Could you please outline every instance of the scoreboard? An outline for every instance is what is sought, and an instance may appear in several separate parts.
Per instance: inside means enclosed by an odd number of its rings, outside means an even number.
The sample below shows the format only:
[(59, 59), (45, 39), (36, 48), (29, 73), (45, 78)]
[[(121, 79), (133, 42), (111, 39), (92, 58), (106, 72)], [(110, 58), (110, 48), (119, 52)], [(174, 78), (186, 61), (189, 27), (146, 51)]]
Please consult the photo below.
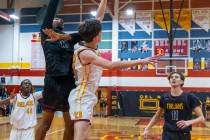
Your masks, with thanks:
[[(178, 40), (174, 40), (173, 45), (173, 56), (188, 56), (188, 40), (180, 40), (176, 39)], [(167, 40), (155, 40), (154, 43), (154, 49), (155, 55), (168, 56), (169, 56), (170, 49), (169, 46), (169, 41)]]

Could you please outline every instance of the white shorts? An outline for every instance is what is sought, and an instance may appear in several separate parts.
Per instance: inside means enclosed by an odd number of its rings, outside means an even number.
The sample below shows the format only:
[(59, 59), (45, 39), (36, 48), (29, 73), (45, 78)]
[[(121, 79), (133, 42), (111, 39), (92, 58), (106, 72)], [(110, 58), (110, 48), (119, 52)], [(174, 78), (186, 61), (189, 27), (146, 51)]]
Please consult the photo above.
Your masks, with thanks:
[(93, 116), (93, 109), (97, 102), (97, 98), (96, 95), (90, 92), (86, 91), (83, 96), (80, 93), (78, 96), (77, 89), (73, 89), (70, 93), (69, 99), (68, 99), (70, 107), (70, 111), (71, 120), (79, 120), (90, 121)]
[(12, 127), (10, 135), (10, 140), (35, 140), (35, 138), (34, 127), (33, 127), (26, 129), (17, 129), (13, 127)]

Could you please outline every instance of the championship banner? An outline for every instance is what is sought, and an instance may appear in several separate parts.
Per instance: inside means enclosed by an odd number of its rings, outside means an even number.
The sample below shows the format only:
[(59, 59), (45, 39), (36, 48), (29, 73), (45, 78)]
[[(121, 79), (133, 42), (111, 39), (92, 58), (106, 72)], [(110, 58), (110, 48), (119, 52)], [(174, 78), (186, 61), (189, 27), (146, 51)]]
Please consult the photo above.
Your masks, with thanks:
[(169, 32), (170, 30), (170, 13), (167, 9), (167, 11), (164, 11), (164, 14), (166, 22), (167, 28), (166, 28), (163, 15), (162, 12), (163, 11), (155, 11), (155, 18), (154, 16), (155, 20), (155, 23), (159, 25), (162, 29), (164, 29)]
[(192, 10), (192, 20), (203, 29), (204, 29), (207, 33), (210, 28), (210, 11), (207, 9), (201, 9), (203, 10), (199, 9), (201, 10)]
[(134, 41), (120, 41), (119, 44), (119, 56), (117, 56), (121, 59), (137, 59), (151, 57), (152, 55), (152, 41), (150, 40), (141, 40), (137, 41), (133, 40)]
[(150, 11), (138, 11), (136, 14), (136, 21), (137, 25), (139, 25), (146, 33), (150, 35), (152, 31), (153, 20), (152, 19), (152, 12)]
[(33, 35), (32, 33), (31, 48), (31, 69), (45, 69), (45, 62), (44, 53), (41, 45), (40, 34), (36, 33), (34, 33)]
[(193, 69), (197, 70), (204, 69), (208, 69), (209, 71), (210, 67), (210, 39), (191, 39), (190, 50), (190, 57), (193, 58)]
[[(183, 28), (188, 32), (190, 31), (191, 27), (191, 17), (190, 10), (182, 10), (180, 14), (180, 17), (179, 14), (180, 10), (176, 10), (175, 12), (174, 10), (174, 19), (175, 23), (176, 23), (182, 27)], [(178, 24), (177, 22), (178, 18), (179, 16), (179, 19)]]
[(135, 32), (135, 14), (131, 15), (127, 15), (126, 12), (121, 12), (119, 18), (119, 22), (122, 27), (126, 29), (124, 30), (126, 30), (133, 36)]
[[(188, 56), (188, 40), (184, 39), (175, 39), (173, 43), (173, 56)], [(169, 41), (167, 40), (154, 40), (154, 47), (155, 55), (168, 56), (169, 56), (170, 49), (169, 48)]]

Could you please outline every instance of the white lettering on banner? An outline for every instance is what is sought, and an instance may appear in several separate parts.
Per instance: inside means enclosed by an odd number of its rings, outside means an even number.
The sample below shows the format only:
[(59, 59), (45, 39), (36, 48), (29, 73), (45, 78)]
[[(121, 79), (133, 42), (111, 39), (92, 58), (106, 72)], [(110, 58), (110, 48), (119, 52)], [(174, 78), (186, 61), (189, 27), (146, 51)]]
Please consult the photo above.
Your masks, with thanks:
[(146, 33), (150, 35), (152, 31), (153, 20), (152, 19), (152, 11), (139, 11), (141, 12), (137, 12), (136, 15), (136, 21), (137, 25), (139, 25)]
[[(155, 46), (168, 46), (169, 45), (169, 41), (167, 40), (155, 40), (154, 43), (155, 41)], [(174, 46), (185, 46), (189, 43), (186, 43), (189, 41), (185, 40), (174, 40), (173, 43)]]
[[(173, 55), (176, 56), (187, 56), (188, 54), (188, 40), (178, 39), (177, 39), (173, 41)], [(154, 43), (155, 55), (160, 55), (169, 56), (169, 41), (167, 40), (155, 40)]]
[(124, 29), (125, 27), (125, 31), (126, 30), (133, 36), (135, 32), (135, 14), (131, 15), (127, 16), (129, 15), (126, 15), (126, 12), (121, 12), (119, 18), (119, 22)]
[(199, 9), (201, 10), (192, 10), (192, 20), (203, 29), (204, 29), (207, 33), (210, 28), (210, 10), (206, 9), (201, 9), (203, 10)]

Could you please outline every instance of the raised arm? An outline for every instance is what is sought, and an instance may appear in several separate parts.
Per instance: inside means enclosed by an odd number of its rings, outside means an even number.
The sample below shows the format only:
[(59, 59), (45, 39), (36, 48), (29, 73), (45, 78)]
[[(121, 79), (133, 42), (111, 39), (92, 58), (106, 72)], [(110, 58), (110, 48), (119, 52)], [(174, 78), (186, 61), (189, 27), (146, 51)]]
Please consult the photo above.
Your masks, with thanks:
[(81, 52), (79, 56), (81, 60), (84, 64), (91, 63), (103, 68), (108, 69), (118, 69), (130, 67), (138, 65), (144, 65), (150, 63), (156, 63), (159, 58), (160, 57), (154, 56), (156, 57), (151, 57), (144, 59), (139, 60), (123, 61), (117, 61), (113, 62), (105, 59), (101, 57), (96, 55), (95, 53), (90, 50), (86, 50), (86, 51)]
[[(46, 40), (46, 37), (50, 37), (51, 42), (52, 41), (63, 40), (72, 40), (73, 36), (74, 35), (65, 34), (61, 34), (57, 33), (52, 30), (52, 26), (53, 18), (54, 18), (57, 7), (59, 0), (51, 0), (48, 6), (47, 12), (45, 16), (45, 18), (43, 24), (41, 28), (41, 33), (44, 33), (42, 34), (45, 38)], [(96, 19), (102, 21), (104, 17), (105, 12), (107, 3), (107, 0), (101, 0), (101, 1), (97, 10)], [(76, 42), (82, 41), (82, 38), (80, 37), (78, 38), (77, 36)], [(43, 38), (42, 40), (44, 40)]]
[(41, 33), (41, 39), (42, 43), (46, 38), (47, 40), (47, 35), (44, 34), (43, 29), (48, 28), (48, 29), (52, 29), (52, 26), (53, 20), (55, 16), (57, 8), (59, 1), (60, 0), (50, 0), (50, 1), (47, 8), (46, 14), (45, 14), (43, 22), (41, 26), (41, 31), (40, 29)]
[(46, 15), (45, 14), (43, 22), (41, 28), (41, 29), (50, 28), (52, 28), (53, 19), (54, 19), (56, 12), (59, 1), (60, 0), (50, 0), (50, 1), (47, 8)]
[(97, 10), (96, 19), (102, 21), (104, 17), (105, 12), (107, 4), (107, 0), (101, 0), (101, 1)]

